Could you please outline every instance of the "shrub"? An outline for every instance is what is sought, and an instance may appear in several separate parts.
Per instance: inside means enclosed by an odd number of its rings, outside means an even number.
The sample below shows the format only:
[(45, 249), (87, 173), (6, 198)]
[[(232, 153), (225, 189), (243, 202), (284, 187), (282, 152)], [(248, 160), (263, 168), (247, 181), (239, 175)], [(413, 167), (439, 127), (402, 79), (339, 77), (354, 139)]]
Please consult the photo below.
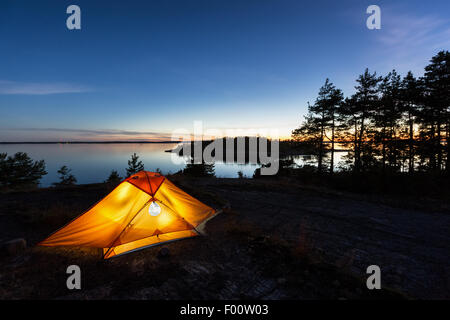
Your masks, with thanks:
[(109, 177), (108, 178), (105, 182), (111, 184), (117, 184), (121, 182), (122, 180), (122, 176), (121, 178), (119, 174), (116, 170), (112, 170)]
[(5, 153), (0, 154), (0, 188), (15, 189), (26, 187), (36, 187), (43, 176), (47, 174), (45, 170), (45, 164), (44, 160), (34, 161), (24, 152), (18, 152), (13, 156), (9, 156)]
[(77, 181), (77, 180), (74, 175), (71, 174), (71, 169), (64, 165), (56, 172), (61, 176), (59, 178), (61, 182), (53, 183), (53, 185), (58, 186), (65, 186), (74, 185)]
[(207, 164), (203, 162), (203, 163), (196, 164), (194, 163), (190, 163), (186, 164), (186, 166), (183, 171), (183, 174), (190, 176), (201, 177), (206, 177), (210, 176), (211, 177), (215, 176), (214, 164)]

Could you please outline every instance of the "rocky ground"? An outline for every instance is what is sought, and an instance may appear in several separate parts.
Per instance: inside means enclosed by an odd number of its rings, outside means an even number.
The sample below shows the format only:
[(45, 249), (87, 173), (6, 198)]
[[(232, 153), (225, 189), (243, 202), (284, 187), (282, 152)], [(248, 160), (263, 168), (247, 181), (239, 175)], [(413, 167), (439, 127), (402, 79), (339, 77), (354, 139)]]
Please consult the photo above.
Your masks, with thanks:
[[(207, 235), (150, 248), (108, 260), (102, 260), (98, 249), (80, 248), (46, 248), (33, 245), (106, 195), (112, 187), (102, 184), (0, 194), (0, 243), (17, 238), (25, 238), (29, 247), (25, 251), (14, 255), (2, 254), (0, 258), (0, 299), (36, 298), (41, 299), (299, 299), (375, 299), (415, 298), (434, 299), (450, 297), (450, 211), (446, 204), (429, 201), (348, 194), (326, 189), (307, 186), (287, 180), (222, 179), (191, 179), (173, 176), (173, 181), (185, 190), (211, 206), (225, 208), (224, 212), (207, 223)], [(66, 287), (66, 267), (72, 264), (80, 265), (82, 272), (82, 291), (69, 291)], [(382, 290), (368, 290), (365, 285), (366, 269), (370, 265), (378, 265), (381, 269)], [(169, 249), (168, 256), (161, 256), (161, 248)]]

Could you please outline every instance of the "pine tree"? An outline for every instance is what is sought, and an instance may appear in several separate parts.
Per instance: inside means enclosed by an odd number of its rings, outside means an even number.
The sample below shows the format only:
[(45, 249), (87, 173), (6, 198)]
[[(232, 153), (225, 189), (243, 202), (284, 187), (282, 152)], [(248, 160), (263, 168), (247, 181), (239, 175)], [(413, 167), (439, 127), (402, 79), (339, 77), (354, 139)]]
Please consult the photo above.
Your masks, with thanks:
[(382, 78), (377, 76), (375, 71), (372, 75), (366, 68), (364, 74), (360, 75), (356, 82), (359, 84), (355, 86), (356, 92), (351, 98), (352, 105), (348, 106), (347, 112), (353, 113), (355, 122), (355, 139), (356, 137), (354, 153), (355, 160), (354, 161), (354, 169), (358, 174), (362, 169), (363, 163), (362, 158), (364, 150), (362, 149), (367, 149), (365, 156), (367, 163), (370, 158), (372, 150), (367, 146), (367, 148), (363, 145), (366, 141), (369, 123), (373, 117), (379, 99), (378, 92), (378, 85)]
[(127, 175), (127, 177), (129, 177), (134, 174), (135, 174), (140, 171), (143, 171), (144, 169), (144, 164), (139, 160), (139, 156), (135, 153), (132, 155), (130, 160), (128, 160), (128, 168), (126, 169)]
[[(336, 118), (337, 108), (342, 102), (343, 97), (342, 92), (338, 89), (326, 78), (325, 84), (320, 88), (319, 93), (314, 105), (308, 104), (308, 113), (305, 117), (304, 121), (299, 128), (293, 131), (292, 135), (294, 139), (305, 141), (313, 145), (316, 151), (318, 162), (318, 171), (320, 174), (323, 170), (323, 160), (327, 151), (326, 142), (331, 142), (331, 155), (330, 172), (333, 172), (334, 165), (333, 161), (334, 153)], [(327, 133), (331, 133), (331, 137), (327, 137)]]
[(77, 181), (77, 180), (74, 175), (71, 174), (71, 169), (64, 165), (57, 171), (60, 177), (59, 176), (60, 181), (58, 183), (54, 183), (53, 185), (58, 186), (63, 186), (74, 185)]
[[(443, 167), (443, 148), (442, 144), (443, 136), (448, 136), (449, 132), (450, 118), (450, 51), (441, 51), (431, 58), (430, 64), (425, 67), (424, 81), (425, 99), (425, 103), (422, 114), (422, 118), (430, 130), (428, 133), (429, 138), (431, 139), (432, 147), (431, 167), (440, 171)], [(447, 142), (447, 160), (446, 169), (449, 170), (450, 161), (448, 158), (449, 145)]]
[(336, 130), (338, 126), (339, 111), (342, 106), (343, 102), (343, 94), (341, 90), (336, 88), (332, 85), (330, 89), (328, 97), (327, 110), (330, 120), (329, 128), (331, 131), (331, 135), (330, 139), (331, 143), (330, 169), (331, 175), (334, 171), (334, 158), (336, 138)]
[(398, 135), (403, 109), (401, 103), (401, 78), (394, 69), (387, 76), (383, 78), (379, 86), (381, 96), (379, 101), (376, 105), (376, 111), (373, 117), (375, 126), (374, 130), (376, 139), (381, 142), (381, 159), (383, 174), (386, 170), (386, 162), (388, 162), (390, 170), (397, 171), (399, 167), (398, 158), (399, 150), (398, 145), (398, 141), (400, 138)]
[(421, 82), (413, 76), (411, 70), (404, 78), (401, 85), (401, 89), (402, 109), (405, 114), (405, 122), (407, 127), (408, 147), (408, 171), (411, 175), (414, 171), (415, 143), (414, 123), (415, 124), (418, 115), (420, 102), (421, 102), (422, 92)]

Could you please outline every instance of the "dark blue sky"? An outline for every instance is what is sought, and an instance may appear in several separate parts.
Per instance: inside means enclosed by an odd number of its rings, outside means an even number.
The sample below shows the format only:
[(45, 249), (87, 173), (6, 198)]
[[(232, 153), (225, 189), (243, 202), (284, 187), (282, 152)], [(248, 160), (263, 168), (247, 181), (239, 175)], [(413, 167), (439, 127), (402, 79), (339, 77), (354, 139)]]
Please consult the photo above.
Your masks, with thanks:
[[(313, 101), (326, 76), (348, 95), (353, 92), (354, 80), (366, 67), (383, 74), (394, 68), (404, 75), (409, 69), (419, 76), (430, 58), (438, 51), (450, 48), (450, 1), (315, 1), (311, 4), (304, 1), (266, 0), (98, 1), (39, 1), (1, 0), (0, 8), (0, 141), (75, 140), (129, 139), (165, 137), (178, 128), (192, 129), (194, 120), (202, 120), (207, 128), (278, 128), (284, 137), (300, 123), (307, 101)], [(66, 9), (72, 3), (81, 7), (82, 30), (69, 31), (66, 27)], [(365, 9), (371, 4), (380, 5), (382, 13), (381, 30), (367, 30)]]

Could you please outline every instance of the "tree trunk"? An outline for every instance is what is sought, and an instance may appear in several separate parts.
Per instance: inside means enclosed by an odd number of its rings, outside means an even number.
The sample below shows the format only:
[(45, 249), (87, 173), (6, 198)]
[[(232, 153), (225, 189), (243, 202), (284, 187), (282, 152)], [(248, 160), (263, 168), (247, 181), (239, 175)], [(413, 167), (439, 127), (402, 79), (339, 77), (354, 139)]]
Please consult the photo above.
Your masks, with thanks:
[(382, 168), (383, 174), (385, 174), (386, 160), (386, 146), (385, 135), (386, 129), (387, 128), (383, 127), (382, 134)]
[(361, 120), (361, 126), (358, 139), (358, 151), (357, 158), (356, 156), (357, 162), (356, 171), (359, 173), (361, 170), (362, 165), (361, 160), (362, 146), (364, 130), (365, 129), (364, 124), (365, 117), (363, 116)]
[(411, 112), (408, 113), (409, 127), (409, 167), (408, 171), (411, 175), (414, 171), (414, 154), (413, 147), (414, 139), (413, 122)]
[(437, 150), (437, 167), (438, 171), (441, 171), (442, 167), (442, 156), (441, 137), (441, 127), (440, 116), (438, 113), (437, 130), (437, 142), (436, 146)]
[(334, 157), (335, 133), (335, 123), (334, 116), (333, 114), (332, 126), (331, 143), (331, 155), (330, 170), (330, 174), (333, 174), (334, 170)]
[(357, 172), (357, 163), (360, 161), (357, 158), (358, 151), (358, 147), (357, 140), (358, 142), (357, 135), (358, 137), (357, 122), (355, 118), (355, 126), (354, 131), (355, 129), (354, 136), (354, 158), (355, 156), (354, 165), (354, 172)]
[(434, 171), (436, 169), (436, 165), (435, 140), (435, 126), (433, 123), (431, 126), (431, 130), (430, 145), (430, 149), (432, 150), (427, 151), (431, 154), (429, 154), (430, 162), (430, 169)]
[(323, 143), (324, 137), (323, 139), (324, 133), (324, 129), (323, 122), (321, 128), (320, 144), (319, 148), (318, 163), (318, 173), (321, 174), (322, 172), (323, 154)]
[(390, 158), (389, 167), (391, 173), (393, 168), (395, 172), (395, 170), (397, 163), (396, 141), (396, 134), (395, 127), (391, 127), (389, 133), (390, 131), (389, 139), (390, 149), (389, 147)]
[(447, 122), (446, 135), (446, 145), (447, 149), (446, 160), (446, 168), (445, 168), (447, 175), (450, 174), (450, 122)]

